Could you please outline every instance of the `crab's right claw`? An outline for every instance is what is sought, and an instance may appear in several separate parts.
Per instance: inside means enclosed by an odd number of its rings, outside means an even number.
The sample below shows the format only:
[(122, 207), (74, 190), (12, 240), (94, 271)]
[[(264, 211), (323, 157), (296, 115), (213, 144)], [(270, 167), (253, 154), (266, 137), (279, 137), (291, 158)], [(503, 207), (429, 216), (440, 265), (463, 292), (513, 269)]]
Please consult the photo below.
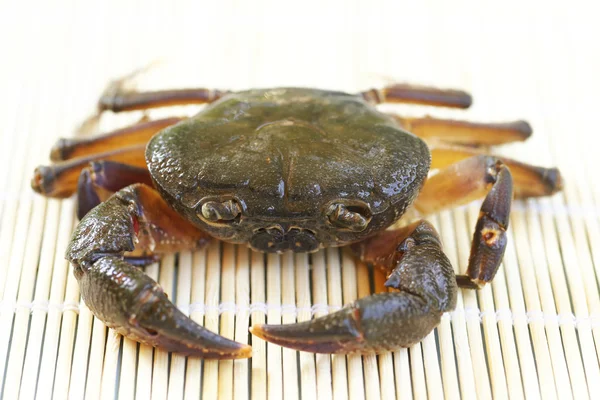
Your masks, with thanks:
[[(366, 248), (362, 255), (364, 259), (377, 259), (389, 261), (390, 273), (385, 285), (398, 291), (376, 294), (362, 298), (336, 312), (311, 321), (284, 325), (256, 325), (251, 328), (251, 333), (269, 342), (298, 350), (320, 353), (369, 354), (391, 351), (404, 347), (408, 347), (421, 340), (437, 326), (443, 313), (455, 309), (457, 288), (452, 266), (442, 250), (440, 240), (433, 227), (424, 220), (397, 231), (386, 231), (362, 243)], [(377, 256), (371, 257), (373, 251)]]
[(442, 312), (434, 308), (423, 299), (409, 293), (401, 292), (399, 293), (385, 293), (377, 294), (360, 299), (354, 303), (336, 312), (314, 320), (294, 324), (276, 325), (255, 325), (249, 331), (254, 335), (272, 343), (297, 350), (319, 353), (358, 354), (377, 354), (410, 346), (419, 341), (433, 329), (439, 322)]
[(196, 356), (206, 359), (230, 359), (247, 358), (251, 356), (251, 347), (222, 337), (198, 325), (180, 311), (168, 299), (158, 284), (139, 269), (131, 265), (118, 256), (105, 256), (90, 265), (79, 266), (76, 270), (76, 275), (79, 281), (82, 294), (87, 305), (94, 314), (109, 326), (125, 336), (137, 341), (166, 350), (186, 355)]

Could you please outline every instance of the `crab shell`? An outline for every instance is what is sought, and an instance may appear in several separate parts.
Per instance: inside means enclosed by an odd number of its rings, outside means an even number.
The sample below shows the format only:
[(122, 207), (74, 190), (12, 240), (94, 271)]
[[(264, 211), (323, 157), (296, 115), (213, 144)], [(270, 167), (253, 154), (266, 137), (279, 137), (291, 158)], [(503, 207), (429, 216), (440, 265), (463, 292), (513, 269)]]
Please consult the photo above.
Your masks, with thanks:
[[(284, 88), (279, 89), (244, 91), (230, 94), (210, 105), (196, 116), (165, 129), (153, 137), (146, 149), (146, 158), (151, 176), (162, 197), (190, 222), (218, 239), (236, 243), (249, 243), (255, 250), (269, 252), (290, 250), (302, 252), (314, 251), (321, 247), (341, 246), (358, 241), (388, 227), (400, 217), (415, 198), (426, 179), (430, 163), (430, 152), (422, 140), (398, 127), (394, 120), (369, 106), (359, 97), (345, 93), (310, 89)], [(229, 220), (211, 221), (202, 214), (202, 206), (207, 203), (223, 203), (233, 200), (240, 214)], [(339, 226), (330, 217), (340, 206), (363, 217), (365, 222), (357, 227)]]

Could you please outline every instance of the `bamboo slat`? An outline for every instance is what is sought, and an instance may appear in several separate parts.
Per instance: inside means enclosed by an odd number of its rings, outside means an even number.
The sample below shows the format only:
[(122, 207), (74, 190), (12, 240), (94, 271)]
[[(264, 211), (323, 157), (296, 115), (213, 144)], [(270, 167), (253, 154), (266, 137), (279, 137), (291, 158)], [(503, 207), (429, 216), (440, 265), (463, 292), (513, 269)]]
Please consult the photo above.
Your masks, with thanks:
[[(82, 2), (63, 0), (52, 2), (0, 2), (0, 42), (3, 58), (0, 68), (0, 248), (0, 399), (281, 399), (505, 399), (595, 399), (600, 391), (600, 191), (596, 176), (600, 167), (596, 134), (600, 60), (596, 42), (600, 32), (592, 5), (576, 4), (566, 9), (557, 3), (508, 1), (493, 5), (469, 0), (414, 2), (409, 5), (385, 0), (375, 2), (345, 1), (288, 3), (266, 0), (253, 2), (133, 1)], [(384, 275), (355, 260), (347, 249), (326, 249), (313, 254), (261, 255), (241, 246), (213, 242), (202, 250), (170, 255), (144, 270), (159, 282), (179, 308), (209, 329), (254, 347), (251, 360), (205, 361), (174, 355), (125, 339), (105, 327), (81, 301), (78, 285), (63, 255), (76, 222), (74, 199), (46, 199), (33, 193), (28, 185), (35, 166), (46, 163), (49, 149), (58, 138), (110, 130), (138, 121), (145, 113), (107, 114), (78, 130), (81, 121), (94, 112), (95, 102), (108, 81), (148, 64), (156, 64), (132, 83), (146, 89), (193, 86), (226, 89), (277, 86), (308, 86), (354, 91), (398, 81), (462, 88), (474, 94), (474, 106), (468, 111), (384, 104), (380, 110), (397, 114), (487, 121), (528, 119), (536, 131), (530, 140), (497, 149), (502, 154), (535, 164), (559, 167), (564, 177), (565, 189), (554, 197), (514, 201), (508, 234), (510, 243), (495, 281), (480, 291), (460, 291), (455, 311), (445, 314), (438, 328), (414, 347), (376, 356), (352, 356), (300, 353), (252, 338), (247, 331), (252, 324), (301, 322), (326, 314), (374, 291), (384, 291)], [(457, 272), (464, 272), (479, 207), (479, 202), (430, 217)], [(147, 113), (150, 118), (193, 114), (199, 106), (154, 110)]]

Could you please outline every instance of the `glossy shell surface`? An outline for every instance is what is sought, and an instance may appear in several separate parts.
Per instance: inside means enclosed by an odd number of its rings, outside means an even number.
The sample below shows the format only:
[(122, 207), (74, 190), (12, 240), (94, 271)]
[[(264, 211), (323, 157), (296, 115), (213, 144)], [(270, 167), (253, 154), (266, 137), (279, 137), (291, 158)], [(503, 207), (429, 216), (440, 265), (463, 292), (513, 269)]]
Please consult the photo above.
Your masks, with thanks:
[[(312, 89), (278, 88), (249, 90), (229, 94), (208, 106), (197, 115), (162, 131), (153, 138), (147, 147), (146, 156), (151, 175), (162, 196), (180, 213), (200, 228), (223, 240), (240, 243), (251, 242), (260, 230), (277, 229), (285, 236), (289, 232), (306, 232), (314, 236), (318, 247), (339, 246), (360, 240), (387, 227), (401, 216), (418, 193), (428, 173), (431, 154), (423, 141), (400, 128), (392, 118), (378, 111), (360, 97), (345, 93)], [(202, 218), (199, 208), (208, 201), (222, 202), (233, 199), (240, 206), (241, 214), (234, 221), (213, 223)], [(339, 204), (367, 215), (369, 224), (359, 231), (345, 229), (333, 225), (327, 215)], [(316, 248), (300, 248), (312, 251)]]

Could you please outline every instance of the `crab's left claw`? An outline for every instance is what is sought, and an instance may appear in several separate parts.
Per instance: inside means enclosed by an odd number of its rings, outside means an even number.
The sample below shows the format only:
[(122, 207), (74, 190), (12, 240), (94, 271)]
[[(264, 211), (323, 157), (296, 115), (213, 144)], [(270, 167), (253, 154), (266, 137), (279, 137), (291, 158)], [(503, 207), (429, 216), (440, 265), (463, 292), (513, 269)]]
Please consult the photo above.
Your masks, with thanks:
[(118, 332), (134, 340), (169, 351), (210, 359), (227, 359), (246, 358), (251, 356), (251, 348), (218, 335), (198, 325), (179, 310), (167, 297), (157, 283), (137, 268), (116, 256), (106, 256), (89, 265), (77, 268), (75, 272), (86, 304), (96, 316)]
[(215, 359), (231, 359), (251, 357), (251, 348), (213, 333), (198, 325), (176, 308), (157, 283), (140, 269), (128, 262), (125, 258), (138, 257), (144, 259), (163, 252), (197, 248), (207, 241), (206, 234), (198, 230), (171, 209), (153, 188), (142, 184), (135, 184), (120, 190), (107, 200), (91, 210), (80, 222), (67, 249), (67, 258), (72, 264), (84, 301), (93, 313), (108, 326), (131, 339), (177, 353)]
[(280, 325), (259, 325), (251, 328), (251, 333), (270, 342), (298, 350), (322, 353), (357, 353), (364, 354), (379, 353), (409, 346), (421, 340), (438, 324), (443, 313), (455, 308), (457, 287), (454, 273), (449, 261), (442, 251), (439, 238), (431, 225), (423, 221), (417, 223), (398, 233), (390, 232), (397, 237), (389, 238), (381, 237), (374, 239), (392, 247), (385, 262), (389, 262), (393, 267), (385, 285), (399, 290), (393, 292), (376, 294), (360, 299), (336, 312), (311, 321), (296, 324)]

